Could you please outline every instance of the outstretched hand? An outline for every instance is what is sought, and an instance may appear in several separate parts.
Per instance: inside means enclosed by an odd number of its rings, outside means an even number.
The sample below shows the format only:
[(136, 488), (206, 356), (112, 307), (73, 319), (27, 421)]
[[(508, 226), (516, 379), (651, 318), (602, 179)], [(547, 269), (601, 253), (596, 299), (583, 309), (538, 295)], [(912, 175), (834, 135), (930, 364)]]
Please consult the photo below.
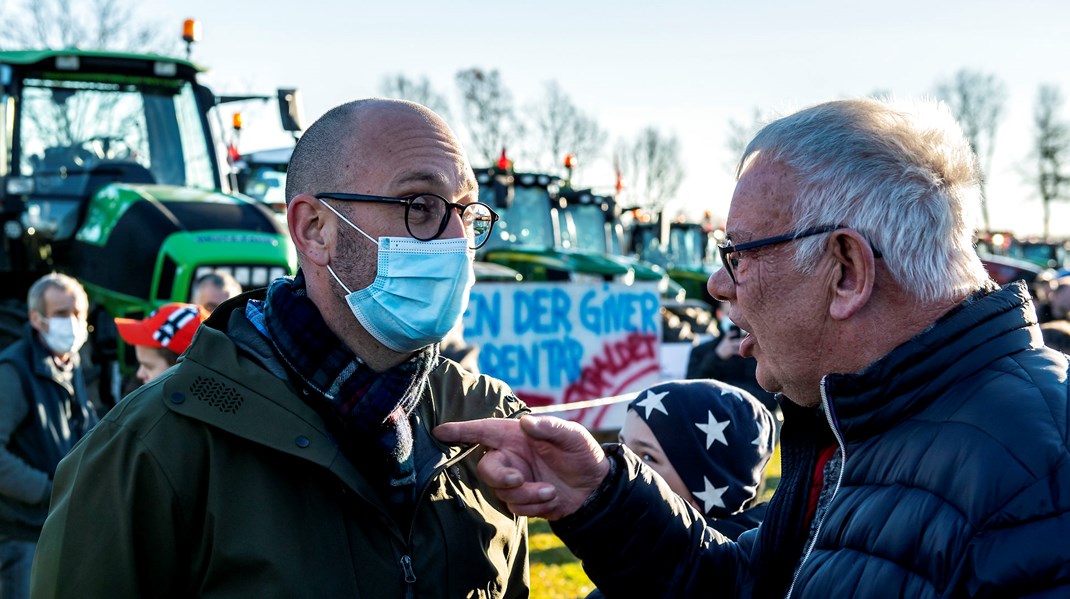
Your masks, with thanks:
[(598, 486), (610, 471), (605, 454), (592, 436), (579, 424), (549, 416), (524, 416), (520, 420), (502, 419), (489, 419), (441, 424), (432, 432), (440, 441), (452, 443), (479, 443), (488, 450), (476, 469), (481, 477), (514, 514), (555, 520), (575, 512)]

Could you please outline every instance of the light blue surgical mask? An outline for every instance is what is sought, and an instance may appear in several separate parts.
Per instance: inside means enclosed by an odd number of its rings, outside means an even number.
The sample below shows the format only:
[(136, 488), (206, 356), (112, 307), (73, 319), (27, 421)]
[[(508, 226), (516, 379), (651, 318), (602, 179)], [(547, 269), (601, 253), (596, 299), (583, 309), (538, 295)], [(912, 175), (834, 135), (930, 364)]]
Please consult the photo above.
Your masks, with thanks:
[(424, 241), (406, 237), (383, 237), (374, 239), (328, 204), (319, 200), (343, 221), (378, 246), (378, 268), (375, 280), (365, 289), (352, 291), (340, 279), (328, 263), (328, 271), (347, 293), (346, 300), (353, 314), (367, 331), (382, 344), (397, 352), (411, 352), (441, 341), (456, 323), (467, 307), (469, 292), (475, 280), (471, 255), (466, 238)]

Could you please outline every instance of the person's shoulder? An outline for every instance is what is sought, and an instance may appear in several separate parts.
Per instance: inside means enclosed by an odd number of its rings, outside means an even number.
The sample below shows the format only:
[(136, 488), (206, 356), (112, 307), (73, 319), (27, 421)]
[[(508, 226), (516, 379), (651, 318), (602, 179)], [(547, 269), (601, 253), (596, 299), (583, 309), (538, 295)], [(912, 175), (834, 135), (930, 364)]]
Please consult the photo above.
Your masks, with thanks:
[(507, 383), (488, 375), (471, 373), (455, 362), (446, 358), (441, 358), (430, 376), (430, 384), (432, 400), (440, 422), (493, 417), (513, 417), (522, 412), (527, 412), (527, 407), (513, 392)]

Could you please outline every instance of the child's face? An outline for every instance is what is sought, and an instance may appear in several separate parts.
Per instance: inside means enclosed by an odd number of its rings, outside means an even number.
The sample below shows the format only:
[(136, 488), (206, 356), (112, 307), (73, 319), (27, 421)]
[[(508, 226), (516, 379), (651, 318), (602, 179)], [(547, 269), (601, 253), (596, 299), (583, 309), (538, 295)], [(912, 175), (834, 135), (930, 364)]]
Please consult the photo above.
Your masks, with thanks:
[(692, 495), (683, 482), (676, 470), (668, 460), (661, 446), (650, 428), (635, 410), (629, 409), (626, 414), (624, 422), (619, 434), (619, 440), (636, 454), (652, 469), (664, 479), (671, 489), (687, 502), (699, 509)]
[(139, 366), (136, 376), (143, 384), (148, 382), (160, 375), (172, 365), (165, 356), (163, 352), (157, 349), (143, 346), (135, 346), (135, 352)]

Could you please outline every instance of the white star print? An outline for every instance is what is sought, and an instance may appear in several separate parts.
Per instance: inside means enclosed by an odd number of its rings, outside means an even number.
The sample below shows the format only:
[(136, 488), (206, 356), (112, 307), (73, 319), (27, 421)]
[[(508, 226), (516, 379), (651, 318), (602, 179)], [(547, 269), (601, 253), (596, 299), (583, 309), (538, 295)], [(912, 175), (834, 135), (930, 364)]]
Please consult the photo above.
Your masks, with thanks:
[(663, 399), (669, 392), (655, 393), (648, 391), (647, 396), (643, 399), (638, 401), (637, 405), (646, 409), (645, 419), (648, 419), (654, 410), (658, 410), (664, 414), (668, 415), (667, 410), (662, 403)]
[(724, 430), (732, 421), (729, 419), (723, 422), (718, 422), (715, 418), (712, 412), (708, 412), (708, 421), (706, 424), (700, 423), (695, 423), (696, 427), (706, 433), (706, 449), (709, 449), (714, 441), (719, 441), (728, 447), (729, 444), (724, 434)]
[(756, 438), (750, 443), (753, 445), (759, 447), (764, 447), (765, 443), (763, 431), (760, 425), (757, 431)]
[(709, 511), (712, 506), (725, 507), (722, 497), (729, 487), (727, 486), (716, 489), (708, 478), (703, 477), (705, 487), (702, 492), (692, 492), (693, 496), (702, 502), (704, 507), (703, 512), (705, 513)]

